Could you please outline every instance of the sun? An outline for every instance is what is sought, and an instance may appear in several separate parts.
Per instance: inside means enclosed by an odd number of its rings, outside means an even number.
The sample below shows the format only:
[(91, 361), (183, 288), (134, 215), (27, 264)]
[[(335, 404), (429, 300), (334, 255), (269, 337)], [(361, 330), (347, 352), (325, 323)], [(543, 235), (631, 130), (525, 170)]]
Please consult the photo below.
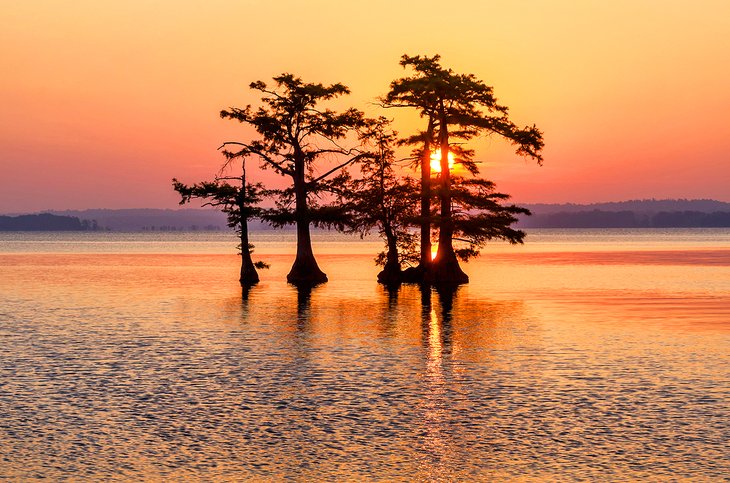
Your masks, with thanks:
[[(437, 173), (441, 173), (441, 166), (440, 162), (441, 156), (441, 152), (438, 148), (430, 157), (430, 166), (432, 171)], [(453, 169), (455, 159), (453, 154), (450, 150), (448, 153), (448, 162), (449, 170)]]

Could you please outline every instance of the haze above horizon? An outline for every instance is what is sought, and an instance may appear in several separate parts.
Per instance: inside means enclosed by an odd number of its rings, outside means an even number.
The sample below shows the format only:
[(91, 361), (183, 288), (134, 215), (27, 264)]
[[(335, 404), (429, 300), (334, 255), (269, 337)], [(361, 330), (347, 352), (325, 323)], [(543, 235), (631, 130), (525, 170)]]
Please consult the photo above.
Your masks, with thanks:
[[(223, 160), (216, 149), (222, 142), (251, 136), (241, 125), (218, 118), (219, 109), (258, 103), (247, 83), (290, 71), (308, 81), (345, 83), (353, 90), (337, 106), (355, 106), (372, 115), (395, 117), (397, 129), (406, 136), (420, 127), (418, 118), (407, 112), (381, 111), (373, 102), (386, 92), (390, 81), (404, 74), (397, 61), (402, 54), (442, 54), (443, 64), (461, 73), (472, 73), (490, 85), (517, 125), (536, 124), (545, 134), (545, 166), (539, 167), (514, 155), (510, 147), (496, 138), (484, 138), (470, 144), (483, 162), (482, 174), (522, 203), (588, 203), (649, 198), (709, 198), (730, 202), (730, 90), (730, 4), (722, 1), (610, 2), (539, 1), (517, 4), (470, 1), (452, 2), (447, 10), (430, 1), (415, 9), (380, 1), (361, 6), (328, 1), (239, 2), (131, 1), (113, 5), (83, 0), (71, 3), (44, 0), (3, 4), (0, 59), (7, 68), (0, 80), (0, 212), (28, 212), (46, 209), (125, 208), (176, 208), (178, 198), (169, 185), (173, 175), (187, 182), (210, 178)], [(271, 171), (260, 174), (261, 181), (274, 185), (281, 182)]]

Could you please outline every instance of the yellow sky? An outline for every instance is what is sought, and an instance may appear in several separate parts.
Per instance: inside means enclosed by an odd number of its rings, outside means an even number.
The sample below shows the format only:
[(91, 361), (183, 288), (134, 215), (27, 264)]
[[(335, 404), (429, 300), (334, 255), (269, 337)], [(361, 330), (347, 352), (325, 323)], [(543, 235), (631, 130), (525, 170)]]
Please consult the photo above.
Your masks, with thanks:
[[(537, 124), (546, 134), (545, 166), (540, 168), (517, 157), (498, 139), (482, 139), (473, 144), (484, 163), (483, 174), (522, 202), (583, 202), (652, 197), (708, 197), (730, 200), (730, 1), (453, 1), (449, 2), (235, 1), (97, 1), (0, 1), (0, 66), (0, 213), (55, 208), (175, 207), (176, 197), (169, 184), (173, 176), (189, 182), (210, 178), (222, 160), (216, 150), (221, 141), (247, 137), (241, 126), (218, 118), (219, 109), (257, 101), (247, 87), (249, 82), (289, 71), (312, 81), (343, 82), (354, 91), (346, 102), (376, 115), (381, 113), (372, 103), (402, 71), (397, 63), (401, 54), (442, 54), (443, 64), (459, 72), (472, 73), (494, 87), (499, 101), (509, 106), (516, 124)], [(404, 134), (416, 128), (414, 116), (388, 111)]]

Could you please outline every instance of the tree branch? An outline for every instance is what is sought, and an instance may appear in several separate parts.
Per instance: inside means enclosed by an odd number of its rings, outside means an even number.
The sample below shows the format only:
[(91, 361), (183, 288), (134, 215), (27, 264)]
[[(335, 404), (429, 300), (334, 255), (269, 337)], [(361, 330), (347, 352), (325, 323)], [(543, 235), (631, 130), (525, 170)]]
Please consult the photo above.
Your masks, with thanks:
[(365, 153), (361, 153), (345, 162), (333, 168), (322, 175), (311, 181), (306, 184), (312, 186), (321, 181), (338, 170), (343, 168), (348, 165), (361, 158), (368, 155)]
[(249, 152), (258, 156), (267, 164), (274, 168), (278, 172), (285, 175), (294, 176), (294, 172), (273, 160), (267, 155), (259, 150), (252, 148), (251, 145), (239, 142), (225, 142), (217, 149), (221, 150), (220, 149), (228, 145), (237, 145), (242, 146)]

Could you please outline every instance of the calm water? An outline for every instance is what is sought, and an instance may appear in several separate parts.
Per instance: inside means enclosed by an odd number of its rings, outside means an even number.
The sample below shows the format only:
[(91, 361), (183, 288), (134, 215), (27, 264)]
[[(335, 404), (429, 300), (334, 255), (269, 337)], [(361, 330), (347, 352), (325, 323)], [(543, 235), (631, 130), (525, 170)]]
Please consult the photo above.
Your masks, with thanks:
[(0, 479), (181, 480), (404, 480), (437, 481), (488, 479), (529, 481), (679, 479), (716, 481), (730, 475), (728, 444), (730, 437), (730, 230), (533, 230), (526, 246), (491, 245), (481, 258), (465, 266), (473, 281), (451, 294), (409, 287), (390, 294), (374, 282), (377, 269), (371, 264), (379, 242), (331, 235), (315, 236), (319, 262), (332, 281), (305, 294), (283, 282), (294, 252), (290, 234), (258, 235), (256, 255), (272, 264), (259, 285), (244, 294), (237, 283), (238, 262), (232, 237), (219, 234), (0, 234)]

